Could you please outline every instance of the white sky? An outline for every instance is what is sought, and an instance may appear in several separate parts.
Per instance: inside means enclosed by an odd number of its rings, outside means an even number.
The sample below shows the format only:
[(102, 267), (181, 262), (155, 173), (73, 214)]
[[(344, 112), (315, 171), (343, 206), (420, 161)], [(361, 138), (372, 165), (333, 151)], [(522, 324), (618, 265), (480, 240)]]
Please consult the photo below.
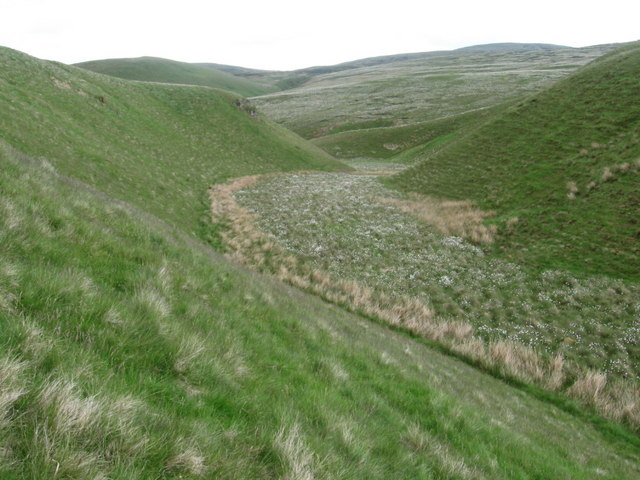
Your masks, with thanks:
[(16, 49), (37, 57), (69, 63), (104, 58), (154, 56), (189, 62), (212, 62), (256, 68), (287, 70), (317, 65), (328, 65), (366, 57), (400, 53), (446, 50), (470, 45), (497, 42), (536, 42), (580, 46), (640, 40), (640, 0), (537, 0), (525, 2), (514, 0), (392, 0), (384, 2), (354, 0), (325, 0), (310, 2), (291, 0), (226, 0), (222, 2), (194, 0), (167, 1), (159, 0), (0, 0), (0, 45)]

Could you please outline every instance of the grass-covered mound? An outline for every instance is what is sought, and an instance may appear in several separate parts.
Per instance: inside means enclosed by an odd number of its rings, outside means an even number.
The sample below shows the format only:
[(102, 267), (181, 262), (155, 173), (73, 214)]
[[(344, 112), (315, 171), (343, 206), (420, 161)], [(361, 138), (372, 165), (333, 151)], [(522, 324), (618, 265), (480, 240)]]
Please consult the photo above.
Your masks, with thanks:
[(167, 85), (127, 81), (56, 63), (39, 60), (3, 47), (0, 51), (0, 137), (16, 148), (34, 157), (44, 157), (61, 172), (82, 180), (117, 198), (129, 201), (162, 218), (191, 231), (196, 230), (201, 214), (208, 209), (204, 199), (209, 185), (231, 177), (254, 173), (306, 169), (334, 170), (345, 167), (320, 150), (255, 112), (250, 104), (233, 94), (204, 87)]
[(509, 257), (541, 269), (565, 268), (573, 271), (617, 276), (630, 279), (640, 280), (640, 111), (637, 107), (640, 100), (640, 44), (634, 43), (606, 55), (540, 94), (529, 98), (468, 136), (433, 154), (415, 157), (420, 163), (397, 176), (392, 182), (395, 186), (433, 196), (476, 201), (483, 209), (495, 211), (498, 228), (497, 248)]
[(640, 475), (637, 441), (616, 427), (577, 416), (507, 385), (403, 335), (395, 333), (290, 289), (251, 275), (165, 223), (63, 175), (43, 159), (30, 159), (2, 143), (0, 150), (0, 469), (2, 479), (47, 478), (92, 479), (269, 478), (493, 478), (633, 478)]
[(205, 86), (227, 90), (248, 97), (273, 92), (273, 87), (265, 85), (212, 68), (199, 65), (152, 57), (142, 57), (138, 58), (128, 58), (97, 60), (79, 63), (75, 66), (95, 72), (131, 80)]

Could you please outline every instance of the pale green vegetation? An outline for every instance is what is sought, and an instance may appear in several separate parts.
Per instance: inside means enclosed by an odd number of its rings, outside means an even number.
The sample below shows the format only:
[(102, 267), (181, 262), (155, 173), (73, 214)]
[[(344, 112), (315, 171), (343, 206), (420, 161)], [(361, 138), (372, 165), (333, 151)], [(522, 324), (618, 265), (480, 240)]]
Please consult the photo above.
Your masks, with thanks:
[(441, 148), (449, 142), (461, 137), (468, 131), (506, 107), (501, 104), (491, 108), (477, 110), (440, 119), (406, 125), (360, 129), (331, 134), (312, 139), (312, 143), (339, 159), (343, 160), (362, 158), (367, 158), (397, 162), (401, 163), (414, 162), (418, 150)]
[(75, 66), (95, 72), (125, 79), (154, 82), (205, 86), (227, 90), (246, 97), (273, 92), (275, 88), (248, 80), (216, 69), (198, 65), (152, 57), (142, 57), (140, 58), (129, 58), (97, 60), (75, 64)]
[[(375, 177), (358, 175), (325, 174), (276, 176), (235, 194), (240, 205), (257, 214), (259, 228), (273, 235), (277, 243), (312, 266), (336, 278), (357, 280), (378, 291), (418, 297), (431, 309), (437, 318), (462, 321), (473, 325), (477, 334), (486, 340), (510, 340), (549, 354), (560, 353), (573, 362), (609, 373), (613, 377), (637, 377), (640, 373), (640, 352), (638, 342), (640, 335), (640, 286), (604, 276), (577, 277), (562, 271), (531, 272), (515, 264), (494, 258), (486, 249), (460, 237), (461, 231), (443, 232), (431, 218), (428, 224), (401, 210), (388, 200), (400, 200), (398, 193), (382, 187)], [(456, 225), (451, 212), (443, 211), (444, 220)]]
[(259, 97), (253, 100), (263, 112), (306, 138), (313, 138), (343, 131), (377, 127), (389, 127), (428, 121), (486, 108), (540, 89), (609, 50), (610, 46), (579, 49), (528, 50), (467, 52), (463, 51), (444, 52), (427, 56), (370, 66), (366, 66), (314, 76), (300, 87)]
[[(637, 286), (605, 278), (592, 279), (609, 292), (599, 298), (584, 280), (559, 271), (543, 278), (503, 260), (491, 260), (485, 249), (450, 234), (443, 235), (401, 211), (411, 203), (378, 203), (382, 195), (402, 202), (414, 201), (384, 189), (372, 176), (345, 175), (351, 168), (262, 116), (239, 96), (210, 88), (131, 82), (33, 58), (8, 49), (0, 49), (0, 410), (0, 479), (174, 480), (207, 478), (340, 479), (404, 478), (445, 479), (627, 479), (640, 477), (640, 442), (636, 434), (638, 408), (612, 378), (593, 371), (577, 377), (557, 358), (539, 360), (535, 352), (499, 341), (486, 348), (470, 336), (471, 312), (501, 285), (484, 333), (487, 339), (510, 339), (515, 331), (501, 332), (500, 305), (516, 316), (528, 312), (541, 322), (554, 305), (578, 321), (584, 312), (561, 303), (585, 301), (597, 321), (589, 339), (601, 340), (600, 323), (610, 322), (622, 367), (612, 373), (635, 372), (631, 349), (612, 327), (625, 329), (611, 311), (624, 315), (631, 309)], [(340, 295), (326, 301), (234, 264), (210, 247), (233, 241), (253, 245), (252, 215), (211, 226), (206, 193), (209, 185), (248, 175), (243, 202), (267, 195), (257, 208), (269, 211), (281, 242), (306, 262), (345, 276), (338, 283), (361, 297), (355, 314), (344, 311)], [(411, 279), (442, 295), (424, 303), (419, 292), (403, 292), (405, 305), (383, 304), (371, 314), (365, 307), (371, 291), (349, 278), (375, 280), (365, 258), (378, 270), (394, 267), (379, 278), (381, 291), (409, 285), (403, 267), (423, 269), (428, 260), (436, 273), (448, 268), (458, 290), (418, 275)], [(400, 314), (434, 313), (443, 339), (462, 340), (447, 352), (416, 328), (417, 320)], [(350, 158), (350, 166), (379, 172), (399, 170), (402, 162)], [(596, 187), (626, 174), (628, 169), (613, 165), (599, 173)], [(522, 305), (508, 297), (530, 286), (552, 298), (527, 297)], [(342, 248), (344, 266), (319, 259), (319, 251)], [(434, 153), (449, 143), (431, 139), (421, 129), (415, 138)], [(282, 270), (275, 275), (309, 290), (308, 279)], [(272, 245), (248, 260), (262, 260), (270, 252), (278, 256), (277, 238), (268, 238)], [(299, 176), (285, 172), (312, 169), (343, 173)], [(318, 235), (314, 246), (297, 228), (306, 224)], [(451, 310), (443, 301), (457, 301), (467, 296), (471, 304)], [(573, 343), (550, 344), (549, 352), (572, 351)], [(558, 321), (556, 334), (575, 333), (572, 325)], [(559, 375), (547, 378), (536, 369), (552, 366)], [(257, 174), (275, 175), (249, 189)], [(432, 253), (428, 259), (407, 251), (416, 247)], [(405, 238), (398, 225), (425, 238)], [(392, 329), (375, 312), (397, 320)], [(288, 253), (292, 273), (300, 261)], [(317, 280), (331, 279), (318, 270)]]

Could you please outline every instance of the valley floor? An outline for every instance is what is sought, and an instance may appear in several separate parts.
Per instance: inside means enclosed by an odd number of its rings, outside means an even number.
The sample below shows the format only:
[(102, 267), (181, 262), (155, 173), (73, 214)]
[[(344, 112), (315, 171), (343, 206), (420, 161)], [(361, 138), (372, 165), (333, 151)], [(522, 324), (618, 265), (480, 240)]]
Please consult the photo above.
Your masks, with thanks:
[[(383, 187), (374, 175), (326, 174), (291, 174), (272, 177), (234, 195), (242, 207), (258, 215), (257, 226), (273, 237), (278, 244), (302, 259), (312, 267), (326, 272), (333, 277), (356, 280), (376, 290), (417, 297), (440, 318), (451, 318), (472, 324), (477, 334), (487, 340), (507, 339), (550, 353), (561, 353), (566, 357), (617, 376), (637, 377), (640, 373), (637, 339), (640, 332), (640, 287), (606, 277), (577, 278), (564, 271), (548, 271), (541, 274), (532, 273), (517, 265), (493, 257), (476, 244), (451, 231), (447, 234), (399, 207), (402, 203), (398, 193)], [(391, 171), (398, 166), (381, 163), (362, 164), (371, 173)], [(610, 294), (620, 290), (627, 294)]]
[[(491, 255), (492, 230), (482, 223), (491, 212), (480, 212), (467, 202), (450, 202), (416, 196), (408, 197), (382, 186), (377, 177), (397, 172), (402, 165), (363, 159), (350, 161), (355, 173), (300, 173), (251, 178), (232, 187), (234, 212), (220, 213), (218, 220), (237, 225), (225, 238), (228, 250), (240, 261), (357, 311), (441, 344), (491, 370), (497, 370), (507, 377), (552, 390), (562, 390), (616, 419), (636, 424), (640, 348), (637, 341), (640, 331), (640, 285), (604, 276), (580, 278), (562, 270), (535, 272)], [(610, 394), (599, 398), (606, 386)]]

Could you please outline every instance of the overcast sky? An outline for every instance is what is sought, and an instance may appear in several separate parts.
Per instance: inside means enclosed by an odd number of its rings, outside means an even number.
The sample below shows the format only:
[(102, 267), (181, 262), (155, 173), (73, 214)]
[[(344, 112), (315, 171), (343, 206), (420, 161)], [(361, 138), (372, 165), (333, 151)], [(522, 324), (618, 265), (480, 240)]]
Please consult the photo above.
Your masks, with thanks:
[(313, 2), (290, 0), (237, 1), (159, 0), (0, 0), (0, 45), (16, 49), (37, 57), (69, 63), (104, 58), (154, 56), (189, 62), (212, 62), (256, 68), (289, 70), (316, 65), (326, 65), (378, 55), (451, 49), (476, 44), (499, 42), (533, 42), (561, 44), (576, 47), (605, 43), (626, 42), (640, 39), (640, 0), (539, 0), (524, 2), (513, 0), (437, 0), (399, 0), (375, 1), (325, 0)]

